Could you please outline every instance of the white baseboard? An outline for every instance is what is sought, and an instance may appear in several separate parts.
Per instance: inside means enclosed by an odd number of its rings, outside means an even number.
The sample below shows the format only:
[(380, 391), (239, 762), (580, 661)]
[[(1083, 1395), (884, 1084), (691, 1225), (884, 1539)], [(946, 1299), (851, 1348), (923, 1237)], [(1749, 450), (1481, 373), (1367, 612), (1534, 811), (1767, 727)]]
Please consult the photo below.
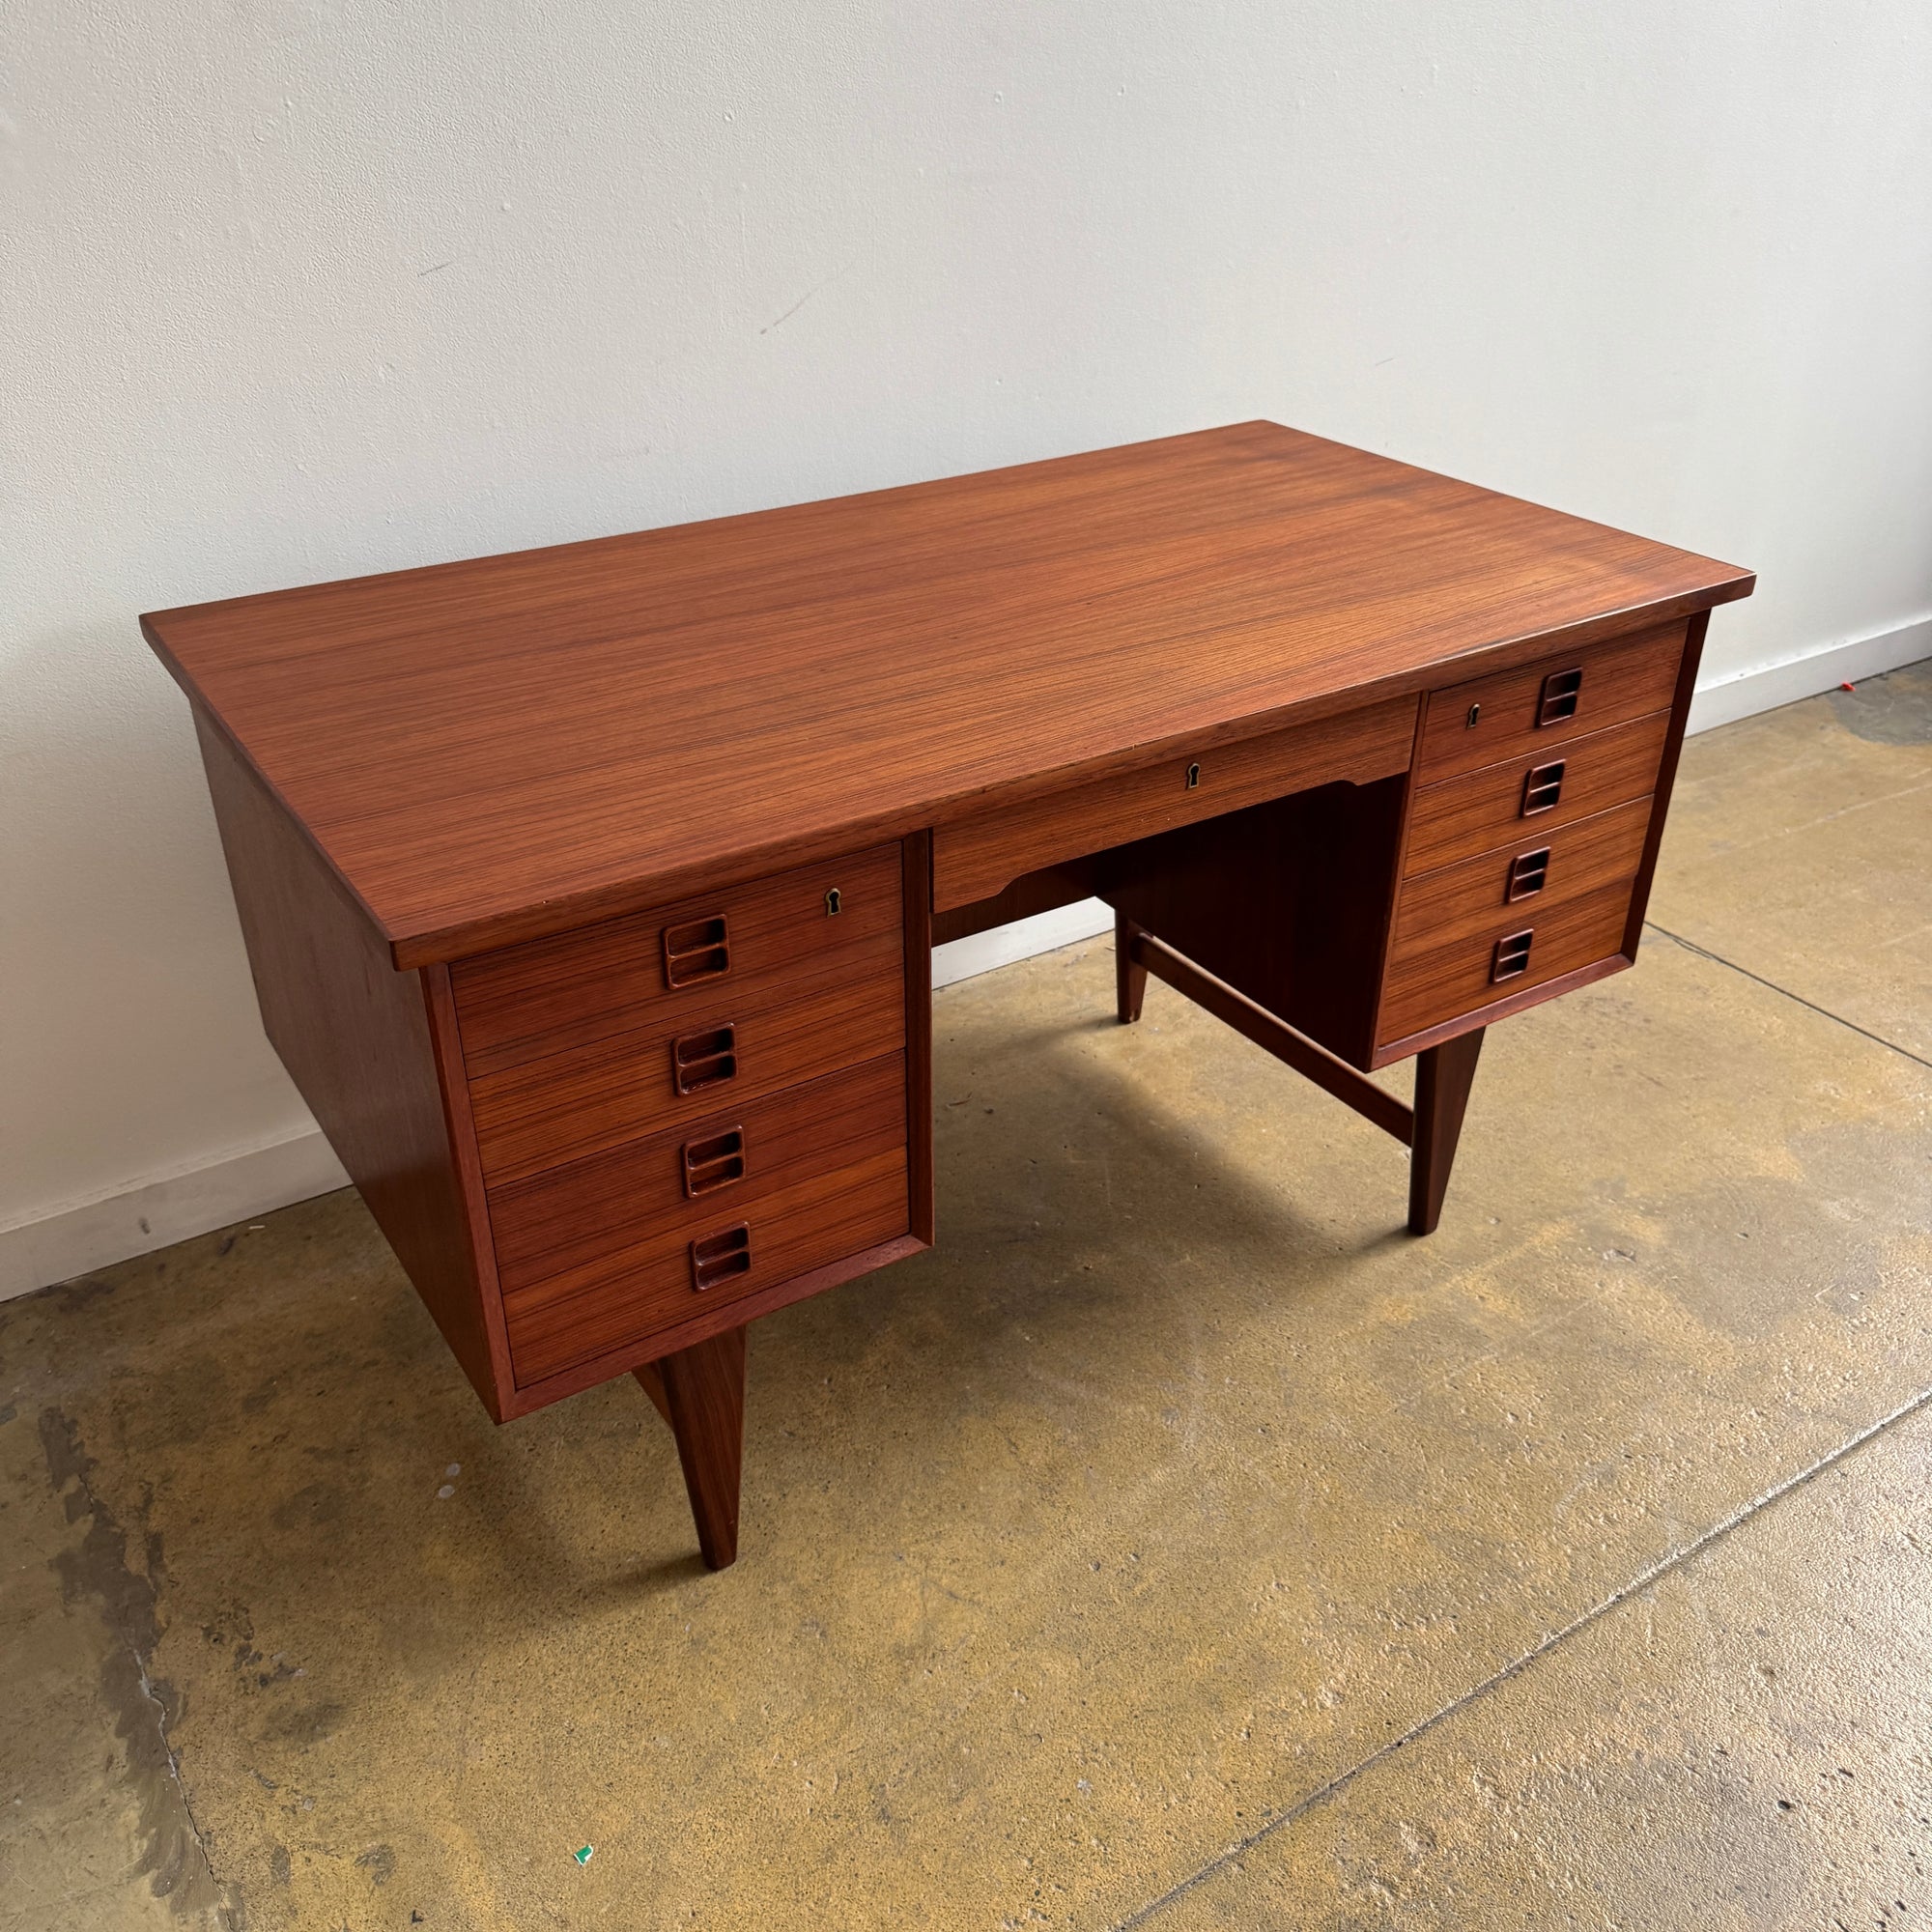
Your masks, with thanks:
[(1874, 636), (1830, 644), (1780, 663), (1759, 667), (1700, 686), (1693, 698), (1687, 730), (1694, 734), (1833, 689), (1845, 682), (1857, 682), (1932, 656), (1932, 615)]
[[(161, 1178), (0, 1231), (0, 1300), (346, 1185), (347, 1178), (318, 1130), (311, 1130), (281, 1142), (219, 1157), (194, 1170)], [(1699, 732), (1932, 656), (1932, 616), (1875, 636), (1833, 644), (1790, 660), (1731, 675), (1698, 690), (1688, 728)], [(942, 986), (1111, 930), (1113, 914), (1099, 899), (1089, 899), (940, 947), (933, 953), (933, 984)]]
[(205, 1165), (76, 1205), (0, 1231), (0, 1301), (349, 1184), (347, 1176), (319, 1130), (311, 1128), (284, 1141), (223, 1155)]
[(1114, 912), (1098, 898), (1090, 898), (934, 948), (931, 967), (935, 989), (1113, 929)]

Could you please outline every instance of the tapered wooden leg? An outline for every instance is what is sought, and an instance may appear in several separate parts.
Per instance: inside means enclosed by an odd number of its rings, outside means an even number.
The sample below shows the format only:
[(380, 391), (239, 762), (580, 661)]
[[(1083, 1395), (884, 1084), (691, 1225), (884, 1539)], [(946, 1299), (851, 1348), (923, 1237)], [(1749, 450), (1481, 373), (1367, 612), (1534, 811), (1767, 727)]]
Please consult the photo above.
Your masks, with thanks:
[(1408, 1231), (1419, 1236), (1432, 1234), (1437, 1226), (1485, 1031), (1480, 1027), (1419, 1054), (1417, 1062), (1409, 1200)]
[(1133, 961), (1131, 954), (1131, 939), (1138, 928), (1122, 915), (1117, 914), (1115, 942), (1118, 1018), (1123, 1024), (1133, 1023), (1141, 1017), (1149, 969)]
[(712, 1571), (728, 1567), (736, 1557), (742, 1456), (747, 1329), (742, 1325), (636, 1370), (636, 1377), (673, 1432), (704, 1562)]

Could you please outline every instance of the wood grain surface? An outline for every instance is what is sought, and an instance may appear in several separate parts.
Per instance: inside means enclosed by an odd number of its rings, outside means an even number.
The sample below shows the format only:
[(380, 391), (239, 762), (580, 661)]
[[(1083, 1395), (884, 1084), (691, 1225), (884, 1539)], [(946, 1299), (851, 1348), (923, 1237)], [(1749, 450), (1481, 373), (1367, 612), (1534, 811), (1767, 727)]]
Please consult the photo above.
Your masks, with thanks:
[[(1558, 906), (1610, 884), (1632, 885), (1641, 858), (1654, 802), (1647, 796), (1543, 835), (1531, 830), (1513, 843), (1452, 866), (1407, 879), (1401, 888), (1389, 955), (1392, 976), (1425, 953), (1482, 936), (1488, 939), (1535, 923)], [(1511, 864), (1520, 854), (1546, 849), (1550, 853), (1542, 890), (1512, 901), (1507, 896)]]
[(688, 1313), (625, 1340), (620, 1326), (616, 1340), (602, 1351), (583, 1356), (539, 1380), (518, 1383), (509, 1399), (510, 1415), (519, 1417), (635, 1369), (645, 1361), (747, 1323), (776, 1310), (917, 1254), (930, 1244), (908, 1233), (891, 1237), (731, 1300), (716, 1301), (702, 1294), (692, 1294)]
[[(1610, 643), (1539, 660), (1518, 668), (1430, 694), (1416, 752), (1416, 783), (1428, 784), (1670, 707), (1685, 646), (1686, 627), (1681, 621)], [(1545, 678), (1568, 668), (1582, 672), (1574, 716), (1561, 724), (1538, 724), (1539, 701)]]
[(1373, 1050), (1375, 1011), (1396, 876), (1396, 855), (1406, 793), (1406, 774), (1364, 785), (1336, 782), (1121, 848), (1101, 868), (1096, 889), (1123, 917), (1292, 1028), (1355, 1067), (1367, 1069)]
[(1249, 423), (1139, 445), (714, 522), (156, 612), (142, 626), (180, 682), (213, 713), (370, 913), (399, 966), (453, 958), (792, 866), (1268, 729), (1489, 671), (1747, 595), (1752, 577), (1727, 565), (1272, 424)]
[(1418, 1236), (1433, 1234), (1438, 1225), (1485, 1031), (1479, 1027), (1422, 1053), (1417, 1065), (1410, 1174), (1408, 1231)]
[(1704, 611), (1691, 617), (1671, 709), (1670, 723), (1654, 796), (1655, 804), (1646, 841), (1632, 895), (1622, 952), (1632, 962), (1636, 958), (1654, 875), (1708, 630), (1709, 612)]
[(1021, 874), (1339, 780), (1364, 784), (1407, 769), (1415, 733), (1416, 703), (1404, 697), (1226, 745), (1183, 750), (1154, 767), (1034, 798), (940, 828), (933, 841), (933, 897), (936, 912), (944, 913), (996, 895)]
[(747, 1333), (739, 1326), (640, 1367), (633, 1373), (672, 1431), (705, 1565), (715, 1572), (729, 1566), (737, 1555), (746, 1382)]
[[(1643, 718), (1554, 745), (1417, 791), (1412, 803), (1404, 864), (1409, 877), (1512, 842), (1521, 849), (1541, 841), (1563, 826), (1654, 791), (1671, 715), (1662, 709)], [(1530, 771), (1560, 759), (1564, 766), (1557, 804), (1526, 816), (1523, 812), (1524, 782)]]
[[(899, 935), (868, 940), (844, 972), (804, 976), (795, 987), (780, 982), (736, 1002), (721, 989), (702, 1012), (600, 1039), (472, 1081), (471, 1102), (484, 1171), (493, 1186), (670, 1127), (707, 1119), (784, 1088), (905, 1047), (905, 962)], [(672, 1038), (731, 1027), (736, 1073), (716, 1085), (681, 1095), (672, 1083)]]
[(1526, 994), (1577, 969), (1619, 957), (1631, 895), (1631, 881), (1627, 878), (1607, 884), (1539, 915), (1532, 900), (1503, 926), (1510, 933), (1531, 928), (1535, 936), (1527, 971), (1500, 984), (1492, 981), (1492, 935), (1484, 931), (1413, 955), (1389, 970), (1384, 987), (1379, 1020), (1380, 1039), (1387, 1044), (1418, 1035), (1438, 1024), (1479, 1014), (1491, 1000), (1508, 997), (1528, 1005)]
[(906, 1152), (902, 1146), (882, 1150), (832, 1172), (804, 1179), (774, 1192), (747, 1216), (722, 1208), (714, 1226), (724, 1228), (742, 1218), (750, 1224), (752, 1266), (726, 1285), (703, 1294), (693, 1289), (686, 1231), (668, 1230), (629, 1256), (625, 1268), (582, 1286), (572, 1277), (556, 1277), (505, 1297), (511, 1353), (519, 1383), (530, 1384), (612, 1351), (647, 1348), (654, 1336), (668, 1335), (700, 1305), (732, 1310), (769, 1286), (797, 1286), (796, 1278), (822, 1264), (840, 1261), (908, 1232), (908, 1188)]
[(474, 1173), (465, 1186), (464, 1157), (474, 1154), (443, 967), (398, 974), (377, 931), (215, 728), (199, 719), (204, 762), (267, 1034), (469, 1378), (497, 1420), (509, 1413), (510, 1372), (501, 1307)]
[[(682, 1031), (729, 1007), (747, 1009), (851, 977), (899, 946), (902, 926), (901, 858), (896, 844), (825, 860), (817, 866), (461, 962), (451, 969), (467, 1064), (473, 1079), (639, 1029)], [(664, 930), (713, 917), (724, 919), (728, 936), (728, 971), (677, 988), (668, 986), (662, 957)], [(841, 911), (828, 917), (825, 895), (838, 890)]]
[(930, 901), (931, 852), (929, 836), (919, 832), (902, 840), (902, 895), (905, 907), (904, 943), (904, 1004), (909, 1235), (927, 1246), (935, 1239), (936, 1203), (931, 1011), (932, 1004), (931, 962), (933, 940)]
[[(500, 1283), (507, 1293), (556, 1277), (578, 1287), (618, 1274), (668, 1231), (686, 1239), (724, 1221), (745, 1218), (776, 1192), (906, 1142), (905, 1057), (895, 1054), (690, 1123), (492, 1191), (489, 1198)], [(681, 1153), (686, 1144), (736, 1128), (744, 1143), (744, 1178), (693, 1199), (685, 1193)]]

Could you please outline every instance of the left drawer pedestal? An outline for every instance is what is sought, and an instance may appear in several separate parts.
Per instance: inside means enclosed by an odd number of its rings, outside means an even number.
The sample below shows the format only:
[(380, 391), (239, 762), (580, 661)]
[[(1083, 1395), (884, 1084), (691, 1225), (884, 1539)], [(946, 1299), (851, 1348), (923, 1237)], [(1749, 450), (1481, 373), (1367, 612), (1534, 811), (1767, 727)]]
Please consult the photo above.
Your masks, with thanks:
[(635, 1372), (672, 1426), (707, 1560), (720, 1567), (735, 1553), (746, 1323), (761, 1314), (930, 1245), (932, 1223), (929, 1045), (930, 854), (923, 835), (450, 965), (397, 971), (386, 941), (314, 845), (211, 719), (196, 713), (204, 759), (267, 1033), (492, 1416), (502, 1422), (601, 1380)]

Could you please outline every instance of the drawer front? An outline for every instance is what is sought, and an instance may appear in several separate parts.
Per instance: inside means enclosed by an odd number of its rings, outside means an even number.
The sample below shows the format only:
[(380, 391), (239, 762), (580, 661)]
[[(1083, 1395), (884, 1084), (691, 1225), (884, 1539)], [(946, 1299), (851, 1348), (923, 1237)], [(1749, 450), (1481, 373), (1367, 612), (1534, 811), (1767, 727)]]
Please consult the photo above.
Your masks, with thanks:
[[(664, 1027), (677, 1032), (692, 1015), (730, 1009), (746, 1014), (821, 982), (834, 983), (898, 945), (902, 920), (900, 852), (895, 843), (680, 903), (457, 963), (450, 971), (468, 1070), (472, 1080), (612, 1037)], [(838, 911), (828, 911), (828, 895), (837, 893)]]
[(901, 1145), (779, 1189), (742, 1209), (724, 1208), (695, 1235), (682, 1228), (667, 1231), (632, 1254), (623, 1271), (583, 1288), (559, 1277), (504, 1297), (514, 1378), (524, 1387), (619, 1348), (633, 1347), (689, 1318), (698, 1308), (734, 1301), (907, 1233), (910, 1223), (906, 1151)]
[(1530, 988), (1580, 967), (1613, 957), (1621, 952), (1630, 904), (1631, 883), (1627, 878), (1597, 889), (1541, 914), (1504, 923), (1493, 938), (1488, 930), (1408, 957), (1387, 975), (1378, 1025), (1378, 1046), (1387, 1047), (1435, 1025), (1475, 1012), (1491, 1003)]
[(896, 1053), (739, 1108), (710, 1114), (678, 1128), (489, 1191), (489, 1211), (500, 1283), (507, 1293), (558, 1278), (565, 1292), (579, 1292), (625, 1274), (668, 1233), (683, 1240), (753, 1211), (772, 1195), (903, 1145), (908, 1135), (904, 1056)]
[(743, 1106), (779, 1090), (905, 1049), (903, 937), (893, 930), (846, 952), (832, 967), (821, 957), (808, 971), (751, 989), (706, 988), (704, 1003), (652, 1025), (512, 1066), (470, 1081), (471, 1107), (484, 1177), (492, 1191), (519, 1179)]
[(1150, 768), (1001, 808), (937, 829), (933, 848), (934, 911), (945, 912), (992, 896), (1024, 872), (1339, 780), (1366, 782), (1407, 769), (1413, 747), (1417, 699), (1406, 697), (1244, 741), (1183, 754)]
[(1660, 711), (1621, 725), (1544, 747), (1531, 753), (1418, 790), (1413, 799), (1404, 870), (1407, 877), (1447, 866), (1512, 841), (1522, 841), (1650, 793), (1655, 787), (1671, 714)]
[(1687, 639), (1688, 623), (1681, 621), (1434, 693), (1428, 698), (1415, 765), (1415, 783), (1425, 785), (1670, 707)]
[(1390, 969), (1396, 972), (1420, 955), (1479, 938), (1486, 944), (1527, 925), (1605, 886), (1620, 884), (1627, 890), (1635, 877), (1654, 801), (1648, 796), (1542, 836), (1531, 833), (1510, 844), (1469, 860), (1406, 880), (1400, 893), (1390, 949)]

